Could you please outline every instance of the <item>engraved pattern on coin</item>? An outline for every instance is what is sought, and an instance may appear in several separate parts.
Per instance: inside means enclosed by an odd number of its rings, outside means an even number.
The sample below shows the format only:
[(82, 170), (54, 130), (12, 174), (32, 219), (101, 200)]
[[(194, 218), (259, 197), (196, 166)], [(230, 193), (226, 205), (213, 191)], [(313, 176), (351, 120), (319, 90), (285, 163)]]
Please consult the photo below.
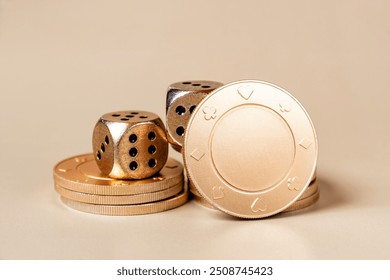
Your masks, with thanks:
[(72, 169), (68, 169), (60, 168), (56, 170), (60, 171), (59, 172), (65, 173), (71, 170)]
[(75, 160), (77, 163), (82, 163), (86, 161), (87, 159), (84, 157), (76, 157)]
[(290, 191), (299, 191), (300, 189), (298, 177), (291, 177), (293, 178), (288, 178), (287, 182), (287, 186)]
[[(194, 182), (199, 193), (214, 207), (228, 214), (243, 218), (263, 218), (281, 212), (292, 204), (306, 189), (315, 171), (318, 152), (316, 134), (312, 123), (307, 113), (301, 104), (290, 94), (277, 86), (261, 81), (246, 80), (227, 84), (209, 93), (202, 101), (192, 115), (188, 123), (183, 145), (183, 158), (188, 176)], [(213, 186), (223, 186), (225, 196), (222, 200), (214, 199)], [(205, 123), (205, 113), (210, 114), (210, 107), (216, 107), (218, 112), (214, 121)], [(200, 163), (193, 159), (193, 152), (199, 148), (204, 155)], [(299, 145), (302, 138), (308, 139), (312, 142), (310, 148), (306, 149)], [(289, 186), (293, 190), (289, 190), (287, 179), (297, 177), (299, 182), (291, 180)], [(248, 85), (252, 86), (253, 92), (249, 95), (251, 91), (244, 87)], [(263, 179), (270, 180), (266, 183)], [(302, 145), (306, 146), (305, 140)]]
[(239, 90), (237, 90), (241, 97), (245, 99), (246, 100), (248, 100), (251, 96), (254, 90), (250, 85), (245, 85), (247, 86), (242, 86), (237, 89)]
[(260, 212), (258, 211), (263, 212), (267, 210), (267, 204), (262, 200), (260, 198), (256, 198), (251, 205), (251, 210), (255, 213)]
[(312, 142), (312, 141), (306, 138), (303, 138), (299, 143), (299, 145), (306, 149), (307, 149), (311, 146)]
[(205, 155), (205, 153), (196, 148), (191, 154), (191, 157), (198, 161)]
[(218, 116), (216, 114), (217, 110), (216, 108), (211, 106), (212, 107), (207, 107), (207, 106), (203, 108), (203, 111), (205, 120), (209, 120), (214, 119)]
[(287, 101), (286, 101), (279, 103), (280, 111), (283, 112), (290, 112), (291, 110), (291, 103)]
[(224, 198), (225, 194), (224, 196), (224, 188), (221, 186), (214, 186), (213, 189), (213, 199), (215, 200)]

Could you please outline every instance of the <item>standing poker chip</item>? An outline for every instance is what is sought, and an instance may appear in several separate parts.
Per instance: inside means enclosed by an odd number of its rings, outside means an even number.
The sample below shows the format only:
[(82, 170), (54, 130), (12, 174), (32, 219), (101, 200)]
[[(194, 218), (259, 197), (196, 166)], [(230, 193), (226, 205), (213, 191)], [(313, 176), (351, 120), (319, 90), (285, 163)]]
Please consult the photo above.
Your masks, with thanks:
[(246, 80), (228, 84), (215, 90), (205, 97), (192, 114), (188, 124), (184, 142), (183, 155), (185, 167), (188, 175), (193, 184), (200, 194), (214, 207), (228, 214), (243, 218), (261, 218), (273, 215), (286, 209), (296, 201), (304, 192), (308, 186), (315, 172), (318, 153), (317, 139), (313, 124), (303, 106), (288, 92), (272, 84), (260, 81)]

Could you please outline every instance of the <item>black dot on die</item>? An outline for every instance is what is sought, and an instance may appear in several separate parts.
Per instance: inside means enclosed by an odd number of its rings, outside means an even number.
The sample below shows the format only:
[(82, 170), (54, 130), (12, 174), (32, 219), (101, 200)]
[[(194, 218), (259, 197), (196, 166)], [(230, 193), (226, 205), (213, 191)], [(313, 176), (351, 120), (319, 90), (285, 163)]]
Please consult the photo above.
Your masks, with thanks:
[(137, 162), (133, 161), (129, 164), (129, 168), (133, 171), (136, 170), (138, 166)]
[(177, 127), (176, 131), (177, 135), (182, 136), (183, 136), (185, 131), (184, 127), (180, 126), (178, 127)]
[(129, 140), (131, 143), (135, 143), (137, 140), (137, 135), (136, 134), (132, 134), (129, 136)]
[(149, 140), (152, 141), (156, 139), (156, 134), (153, 132), (149, 132), (148, 137)]
[(133, 147), (133, 149), (132, 147), (129, 151), (129, 155), (132, 157), (134, 157), (138, 154), (138, 150), (137, 149)]
[(154, 154), (157, 150), (156, 146), (152, 145), (148, 147), (148, 151), (150, 154)]
[(197, 105), (194, 105), (190, 107), (189, 111), (192, 115), (192, 112), (195, 110), (196, 106)]
[(184, 107), (180, 105), (176, 107), (175, 112), (179, 115), (184, 115), (186, 111), (185, 107)]
[(152, 160), (151, 158), (148, 162), (149, 167), (153, 168), (154, 167), (155, 167), (157, 162), (156, 161), (156, 160), (152, 158)]

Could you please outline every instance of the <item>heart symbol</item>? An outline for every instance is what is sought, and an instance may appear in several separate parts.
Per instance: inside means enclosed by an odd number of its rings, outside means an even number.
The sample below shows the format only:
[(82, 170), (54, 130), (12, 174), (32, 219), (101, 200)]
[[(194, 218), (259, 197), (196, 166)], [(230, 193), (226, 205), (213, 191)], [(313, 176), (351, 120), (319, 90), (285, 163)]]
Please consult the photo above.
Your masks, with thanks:
[(238, 93), (246, 100), (248, 100), (251, 96), (254, 90), (253, 89), (250, 85), (245, 85), (247, 86), (242, 86), (238, 88)]
[(259, 198), (256, 198), (252, 204), (251, 206), (251, 210), (256, 213), (260, 211), (263, 212), (267, 210), (267, 206), (266, 203)]
[(224, 190), (222, 186), (216, 186), (214, 187), (213, 188), (213, 199), (220, 199), (224, 197), (224, 192), (223, 192)]

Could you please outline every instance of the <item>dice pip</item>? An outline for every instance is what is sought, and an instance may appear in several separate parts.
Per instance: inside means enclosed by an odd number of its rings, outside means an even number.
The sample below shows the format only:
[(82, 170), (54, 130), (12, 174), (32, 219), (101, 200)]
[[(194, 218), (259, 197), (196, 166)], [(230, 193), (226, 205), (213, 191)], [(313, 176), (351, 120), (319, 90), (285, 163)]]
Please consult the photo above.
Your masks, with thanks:
[(167, 161), (168, 153), (168, 144), (164, 125), (160, 118), (155, 114), (148, 112), (147, 111), (122, 111), (109, 113), (105, 114), (100, 118), (95, 126), (93, 134), (93, 151), (98, 166), (102, 173), (107, 176), (118, 179), (142, 179), (152, 176), (161, 170)]

